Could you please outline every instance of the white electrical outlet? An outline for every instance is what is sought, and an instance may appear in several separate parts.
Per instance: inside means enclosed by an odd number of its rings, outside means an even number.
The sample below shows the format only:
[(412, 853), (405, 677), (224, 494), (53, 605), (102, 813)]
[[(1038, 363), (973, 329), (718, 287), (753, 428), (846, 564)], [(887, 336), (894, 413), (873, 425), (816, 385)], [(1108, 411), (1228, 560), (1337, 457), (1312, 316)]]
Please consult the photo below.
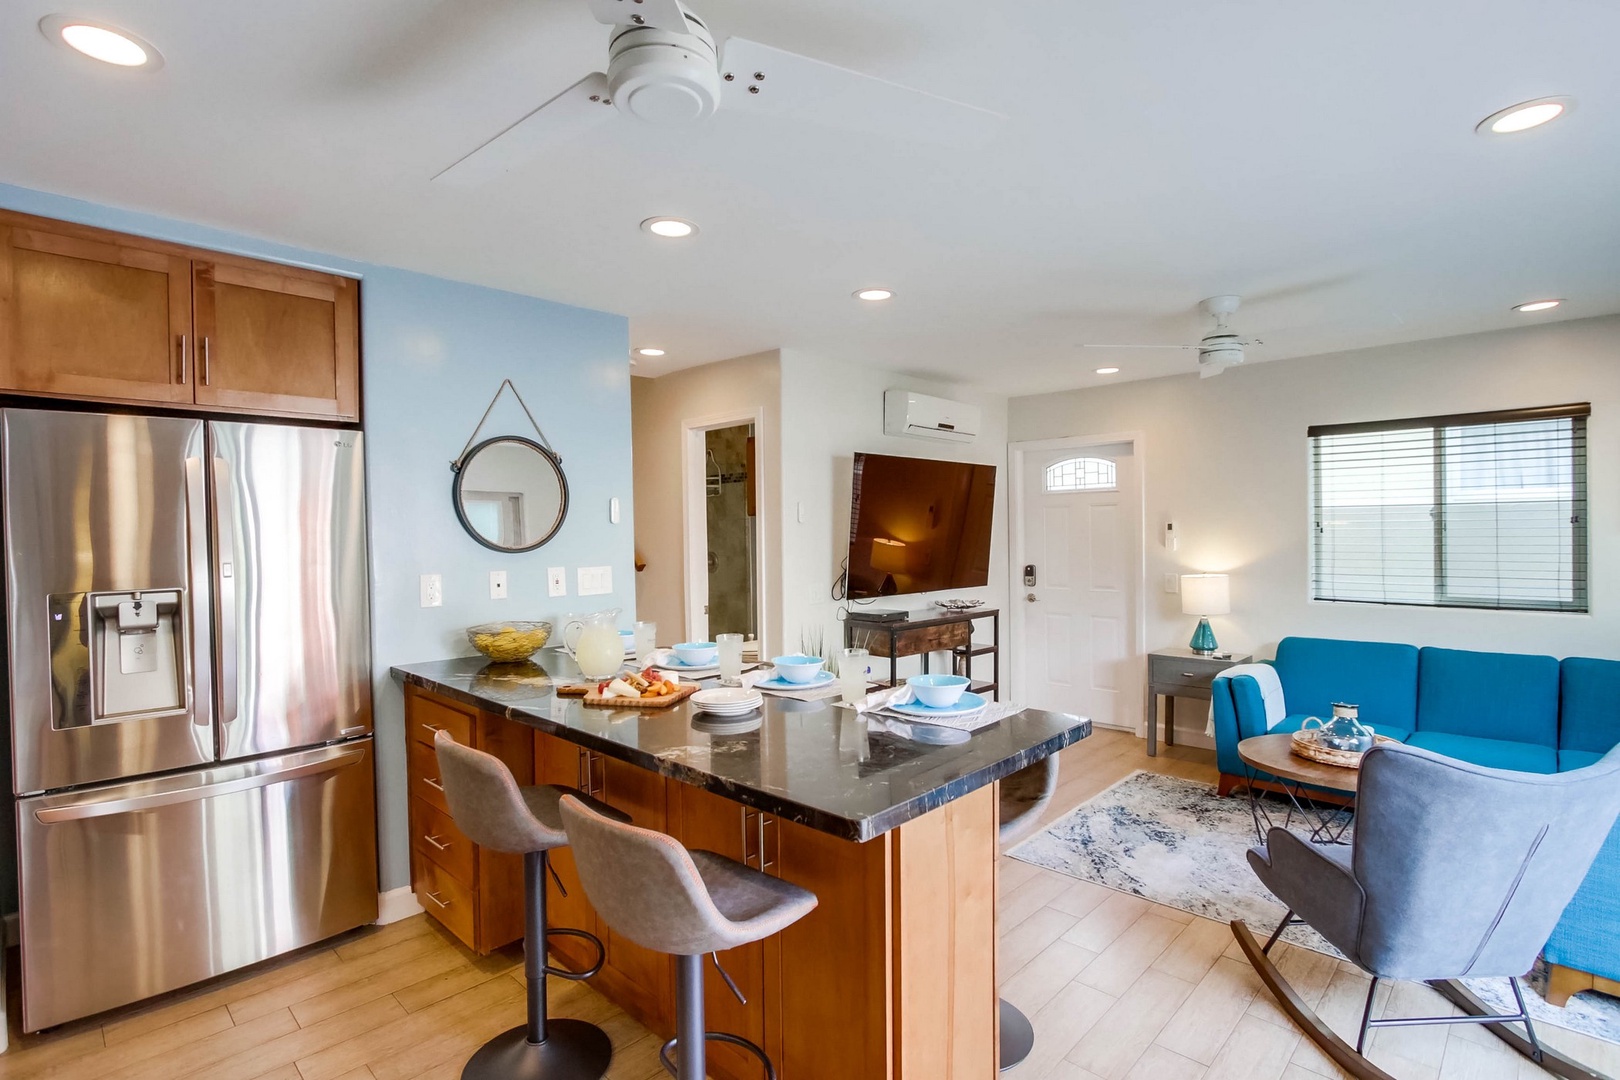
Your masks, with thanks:
[(420, 578), (420, 606), (424, 608), (443, 606), (443, 595), (442, 576), (438, 574), (423, 574)]
[(1165, 573), (1163, 577), (1163, 587), (1165, 592), (1171, 594), (1179, 593), (1179, 575), (1174, 573)]
[(577, 572), (577, 593), (581, 596), (610, 594), (613, 590), (612, 579), (612, 569), (609, 565), (597, 567), (580, 567)]
[(566, 567), (552, 567), (547, 570), (548, 592), (548, 597), (562, 597), (567, 595), (566, 580)]
[(507, 572), (503, 570), (490, 571), (489, 578), (490, 599), (507, 599), (508, 589)]

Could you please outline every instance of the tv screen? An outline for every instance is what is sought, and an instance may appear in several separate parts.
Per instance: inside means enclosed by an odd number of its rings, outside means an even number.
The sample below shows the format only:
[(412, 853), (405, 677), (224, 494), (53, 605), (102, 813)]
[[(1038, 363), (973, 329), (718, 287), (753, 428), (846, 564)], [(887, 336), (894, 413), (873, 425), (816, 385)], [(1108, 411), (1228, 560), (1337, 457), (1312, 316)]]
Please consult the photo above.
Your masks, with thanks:
[(854, 457), (847, 597), (853, 599), (987, 586), (997, 468), (991, 465), (857, 453)]

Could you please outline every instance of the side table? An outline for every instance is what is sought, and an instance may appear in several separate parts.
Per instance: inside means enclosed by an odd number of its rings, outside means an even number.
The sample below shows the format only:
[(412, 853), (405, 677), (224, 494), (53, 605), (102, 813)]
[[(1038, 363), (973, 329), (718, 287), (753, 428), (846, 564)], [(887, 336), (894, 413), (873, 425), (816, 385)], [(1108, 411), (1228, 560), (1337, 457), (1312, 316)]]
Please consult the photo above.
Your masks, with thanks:
[(1227, 653), (1216, 656), (1197, 653), (1187, 647), (1154, 651), (1148, 655), (1148, 682), (1146, 700), (1147, 751), (1149, 756), (1157, 755), (1157, 698), (1162, 695), (1166, 698), (1165, 715), (1165, 745), (1174, 745), (1174, 703), (1177, 696), (1212, 700), (1212, 680), (1220, 672), (1230, 667), (1251, 662), (1252, 655)]

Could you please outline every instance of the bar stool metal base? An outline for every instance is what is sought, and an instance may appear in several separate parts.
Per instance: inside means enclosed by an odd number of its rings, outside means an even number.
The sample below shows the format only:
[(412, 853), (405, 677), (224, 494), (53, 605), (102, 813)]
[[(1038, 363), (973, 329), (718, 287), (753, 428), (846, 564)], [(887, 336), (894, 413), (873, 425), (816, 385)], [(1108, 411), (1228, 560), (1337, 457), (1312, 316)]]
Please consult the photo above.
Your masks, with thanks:
[(526, 1025), (508, 1030), (480, 1048), (463, 1069), (462, 1080), (596, 1080), (606, 1073), (613, 1054), (610, 1039), (600, 1027), (582, 1021), (569, 1019), (549, 1019), (546, 1024), (547, 1041), (540, 1044), (528, 1043)]
[(1033, 1049), (1034, 1034), (1031, 1022), (1020, 1010), (1002, 998), (999, 1003), (1000, 1017), (999, 1071), (1006, 1071), (1023, 1062)]

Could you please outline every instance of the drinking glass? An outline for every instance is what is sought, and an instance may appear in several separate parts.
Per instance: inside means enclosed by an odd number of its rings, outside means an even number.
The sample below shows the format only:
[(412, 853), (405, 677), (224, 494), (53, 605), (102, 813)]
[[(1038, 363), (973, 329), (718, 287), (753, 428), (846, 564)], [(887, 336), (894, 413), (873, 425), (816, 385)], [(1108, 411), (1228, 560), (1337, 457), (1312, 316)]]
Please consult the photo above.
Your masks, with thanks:
[(651, 621), (639, 621), (634, 624), (634, 649), (638, 665), (644, 667), (650, 662), (650, 658), (656, 647), (656, 624)]
[(841, 699), (844, 703), (853, 705), (862, 701), (866, 698), (870, 665), (870, 653), (867, 649), (854, 648), (841, 650), (838, 657), (838, 676), (840, 681)]
[(737, 633), (718, 634), (715, 639), (718, 649), (718, 663), (722, 686), (740, 686), (742, 672), (744, 635)]

